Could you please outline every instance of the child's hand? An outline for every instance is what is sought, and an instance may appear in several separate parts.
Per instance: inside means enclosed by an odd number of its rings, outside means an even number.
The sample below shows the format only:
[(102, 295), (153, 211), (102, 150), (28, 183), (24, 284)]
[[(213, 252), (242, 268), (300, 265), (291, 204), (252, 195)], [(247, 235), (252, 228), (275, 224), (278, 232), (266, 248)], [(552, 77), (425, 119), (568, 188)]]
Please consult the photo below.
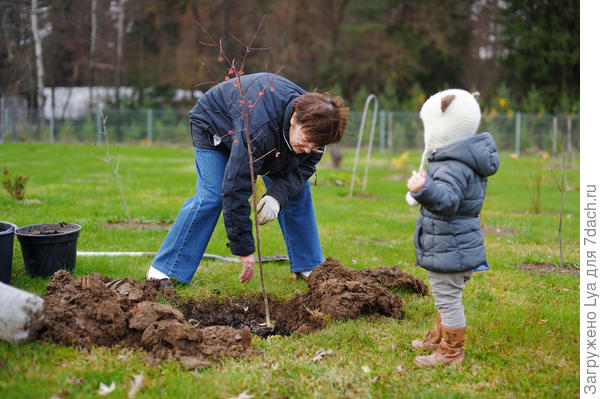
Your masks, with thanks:
[(425, 181), (425, 172), (423, 168), (421, 168), (418, 173), (415, 171), (412, 172), (412, 176), (408, 179), (407, 185), (410, 191), (413, 192), (418, 192), (424, 187)]

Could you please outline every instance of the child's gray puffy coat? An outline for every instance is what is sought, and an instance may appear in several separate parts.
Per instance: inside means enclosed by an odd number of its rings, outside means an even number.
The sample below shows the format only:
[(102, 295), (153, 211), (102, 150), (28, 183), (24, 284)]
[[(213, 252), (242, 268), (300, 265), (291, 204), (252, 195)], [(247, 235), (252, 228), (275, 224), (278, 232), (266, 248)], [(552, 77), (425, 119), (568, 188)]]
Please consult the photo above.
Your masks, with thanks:
[(499, 167), (499, 159), (494, 140), (489, 133), (483, 133), (449, 145), (430, 155), (425, 185), (422, 190), (411, 195), (422, 205), (414, 236), (417, 264), (426, 269), (437, 272), (457, 272), (473, 269), (483, 264), (486, 259), (486, 253), (479, 215), (486, 194), (487, 177), (495, 173)]

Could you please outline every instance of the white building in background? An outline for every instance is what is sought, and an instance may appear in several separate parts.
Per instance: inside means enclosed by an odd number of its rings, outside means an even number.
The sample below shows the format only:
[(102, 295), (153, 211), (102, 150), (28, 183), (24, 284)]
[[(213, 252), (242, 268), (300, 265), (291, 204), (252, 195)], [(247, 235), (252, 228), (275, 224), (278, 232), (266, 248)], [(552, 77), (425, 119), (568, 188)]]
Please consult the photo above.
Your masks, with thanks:
[[(47, 120), (52, 118), (52, 109), (54, 104), (54, 118), (59, 119), (65, 119), (80, 118), (95, 112), (100, 106), (100, 109), (104, 107), (106, 103), (114, 102), (116, 97), (116, 88), (112, 87), (54, 87), (54, 102), (52, 100), (52, 88), (48, 87), (44, 89), (45, 104), (44, 109), (44, 116)], [(198, 90), (189, 90), (177, 89), (172, 100), (178, 102), (189, 102), (191, 109), (198, 98), (202, 95), (202, 91)], [(129, 87), (121, 87), (119, 93), (121, 98), (131, 97), (135, 91)]]

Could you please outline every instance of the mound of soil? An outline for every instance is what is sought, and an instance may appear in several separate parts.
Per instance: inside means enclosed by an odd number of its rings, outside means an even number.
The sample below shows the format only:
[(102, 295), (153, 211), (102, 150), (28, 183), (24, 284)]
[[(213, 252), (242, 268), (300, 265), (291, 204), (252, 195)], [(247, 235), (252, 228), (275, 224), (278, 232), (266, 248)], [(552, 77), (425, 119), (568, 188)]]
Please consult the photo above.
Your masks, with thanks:
[(306, 333), (323, 327), (328, 319), (352, 319), (360, 316), (377, 315), (398, 318), (402, 317), (402, 302), (400, 296), (390, 293), (386, 288), (401, 288), (405, 290), (423, 294), (427, 294), (427, 287), (422, 281), (402, 272), (396, 267), (392, 269), (380, 268), (373, 271), (368, 269), (362, 270), (357, 270), (345, 267), (336, 259), (328, 258), (324, 263), (313, 271), (308, 280), (308, 293), (297, 296), (285, 302), (281, 308), (274, 311), (277, 322), (276, 328), (282, 333), (291, 332)]
[[(308, 292), (294, 297), (282, 303), (271, 299), (270, 306), (274, 327), (266, 327), (263, 296), (240, 300), (226, 299), (197, 302), (177, 300), (174, 289), (160, 290), (160, 283), (156, 280), (140, 282), (132, 279), (114, 280), (95, 273), (75, 280), (67, 271), (61, 270), (55, 273), (48, 285), (45, 297), (46, 315), (41, 332), (41, 337), (56, 342), (88, 348), (94, 345), (114, 346), (121, 345), (148, 351), (146, 360), (152, 364), (173, 356), (188, 368), (204, 367), (223, 357), (246, 357), (259, 352), (251, 347), (252, 333), (261, 336), (276, 334), (307, 333), (324, 327), (329, 319), (347, 319), (370, 315), (400, 318), (402, 314), (402, 302), (400, 296), (389, 292), (386, 288), (395, 288), (426, 295), (428, 287), (420, 280), (395, 268), (387, 268), (356, 270), (344, 267), (336, 259), (328, 258), (326, 262), (314, 270), (308, 281)], [(174, 306), (156, 302), (161, 295)]]
[(274, 334), (287, 335), (294, 333), (307, 333), (324, 327), (328, 319), (349, 319), (361, 316), (375, 315), (399, 318), (402, 316), (402, 302), (400, 296), (390, 293), (387, 289), (399, 289), (424, 295), (428, 295), (428, 289), (424, 282), (407, 273), (402, 272), (399, 267), (357, 270), (345, 267), (336, 259), (328, 258), (324, 263), (313, 271), (308, 280), (308, 292), (294, 297), (282, 303), (269, 298), (270, 313), (275, 325), (273, 329), (264, 326), (265, 320), (264, 301), (262, 296), (236, 301), (228, 299), (222, 301), (212, 300), (201, 302), (186, 301), (178, 305), (188, 319), (194, 320), (199, 326), (226, 325), (237, 328), (248, 327), (254, 335), (265, 336)]
[(70, 344), (87, 348), (96, 345), (112, 346), (117, 345), (129, 346), (148, 351), (146, 359), (151, 365), (173, 356), (181, 361), (183, 365), (189, 368), (204, 366), (225, 356), (243, 357), (259, 353), (251, 347), (251, 334), (248, 328), (240, 330), (223, 326), (200, 329), (186, 322), (182, 313), (168, 305), (156, 303), (159, 294), (173, 298), (175, 293), (172, 289), (159, 291), (160, 283), (156, 280), (140, 282), (128, 279), (114, 281), (95, 273), (75, 280), (67, 271), (61, 270), (53, 275), (44, 298), (46, 306), (44, 325), (41, 330), (41, 337), (59, 343)]

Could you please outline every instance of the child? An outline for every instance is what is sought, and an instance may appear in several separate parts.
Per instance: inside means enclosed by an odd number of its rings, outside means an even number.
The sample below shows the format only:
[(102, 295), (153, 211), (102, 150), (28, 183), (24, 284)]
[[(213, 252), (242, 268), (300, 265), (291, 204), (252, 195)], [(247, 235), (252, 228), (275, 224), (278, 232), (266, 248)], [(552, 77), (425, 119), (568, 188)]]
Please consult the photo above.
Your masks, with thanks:
[[(481, 113), (477, 100), (479, 93), (472, 94), (464, 90), (453, 89), (440, 92), (432, 96), (424, 103), (420, 113), (424, 126), (425, 149), (418, 173), (414, 171), (408, 181), (407, 203), (421, 205), (414, 238), (417, 264), (426, 269), (438, 312), (436, 326), (426, 334), (423, 341), (416, 340), (412, 342), (413, 348), (423, 348), (436, 351), (428, 356), (416, 356), (415, 363), (420, 366), (434, 366), (438, 364), (461, 364), (464, 359), (464, 345), (466, 321), (461, 300), (466, 281), (470, 279), (474, 270), (487, 264), (485, 246), (478, 216), (484, 200), (488, 175), (493, 175), (499, 168), (499, 159), (494, 140), (489, 133), (475, 134), (481, 120)], [(426, 157), (431, 150), (427, 172), (423, 168)]]

